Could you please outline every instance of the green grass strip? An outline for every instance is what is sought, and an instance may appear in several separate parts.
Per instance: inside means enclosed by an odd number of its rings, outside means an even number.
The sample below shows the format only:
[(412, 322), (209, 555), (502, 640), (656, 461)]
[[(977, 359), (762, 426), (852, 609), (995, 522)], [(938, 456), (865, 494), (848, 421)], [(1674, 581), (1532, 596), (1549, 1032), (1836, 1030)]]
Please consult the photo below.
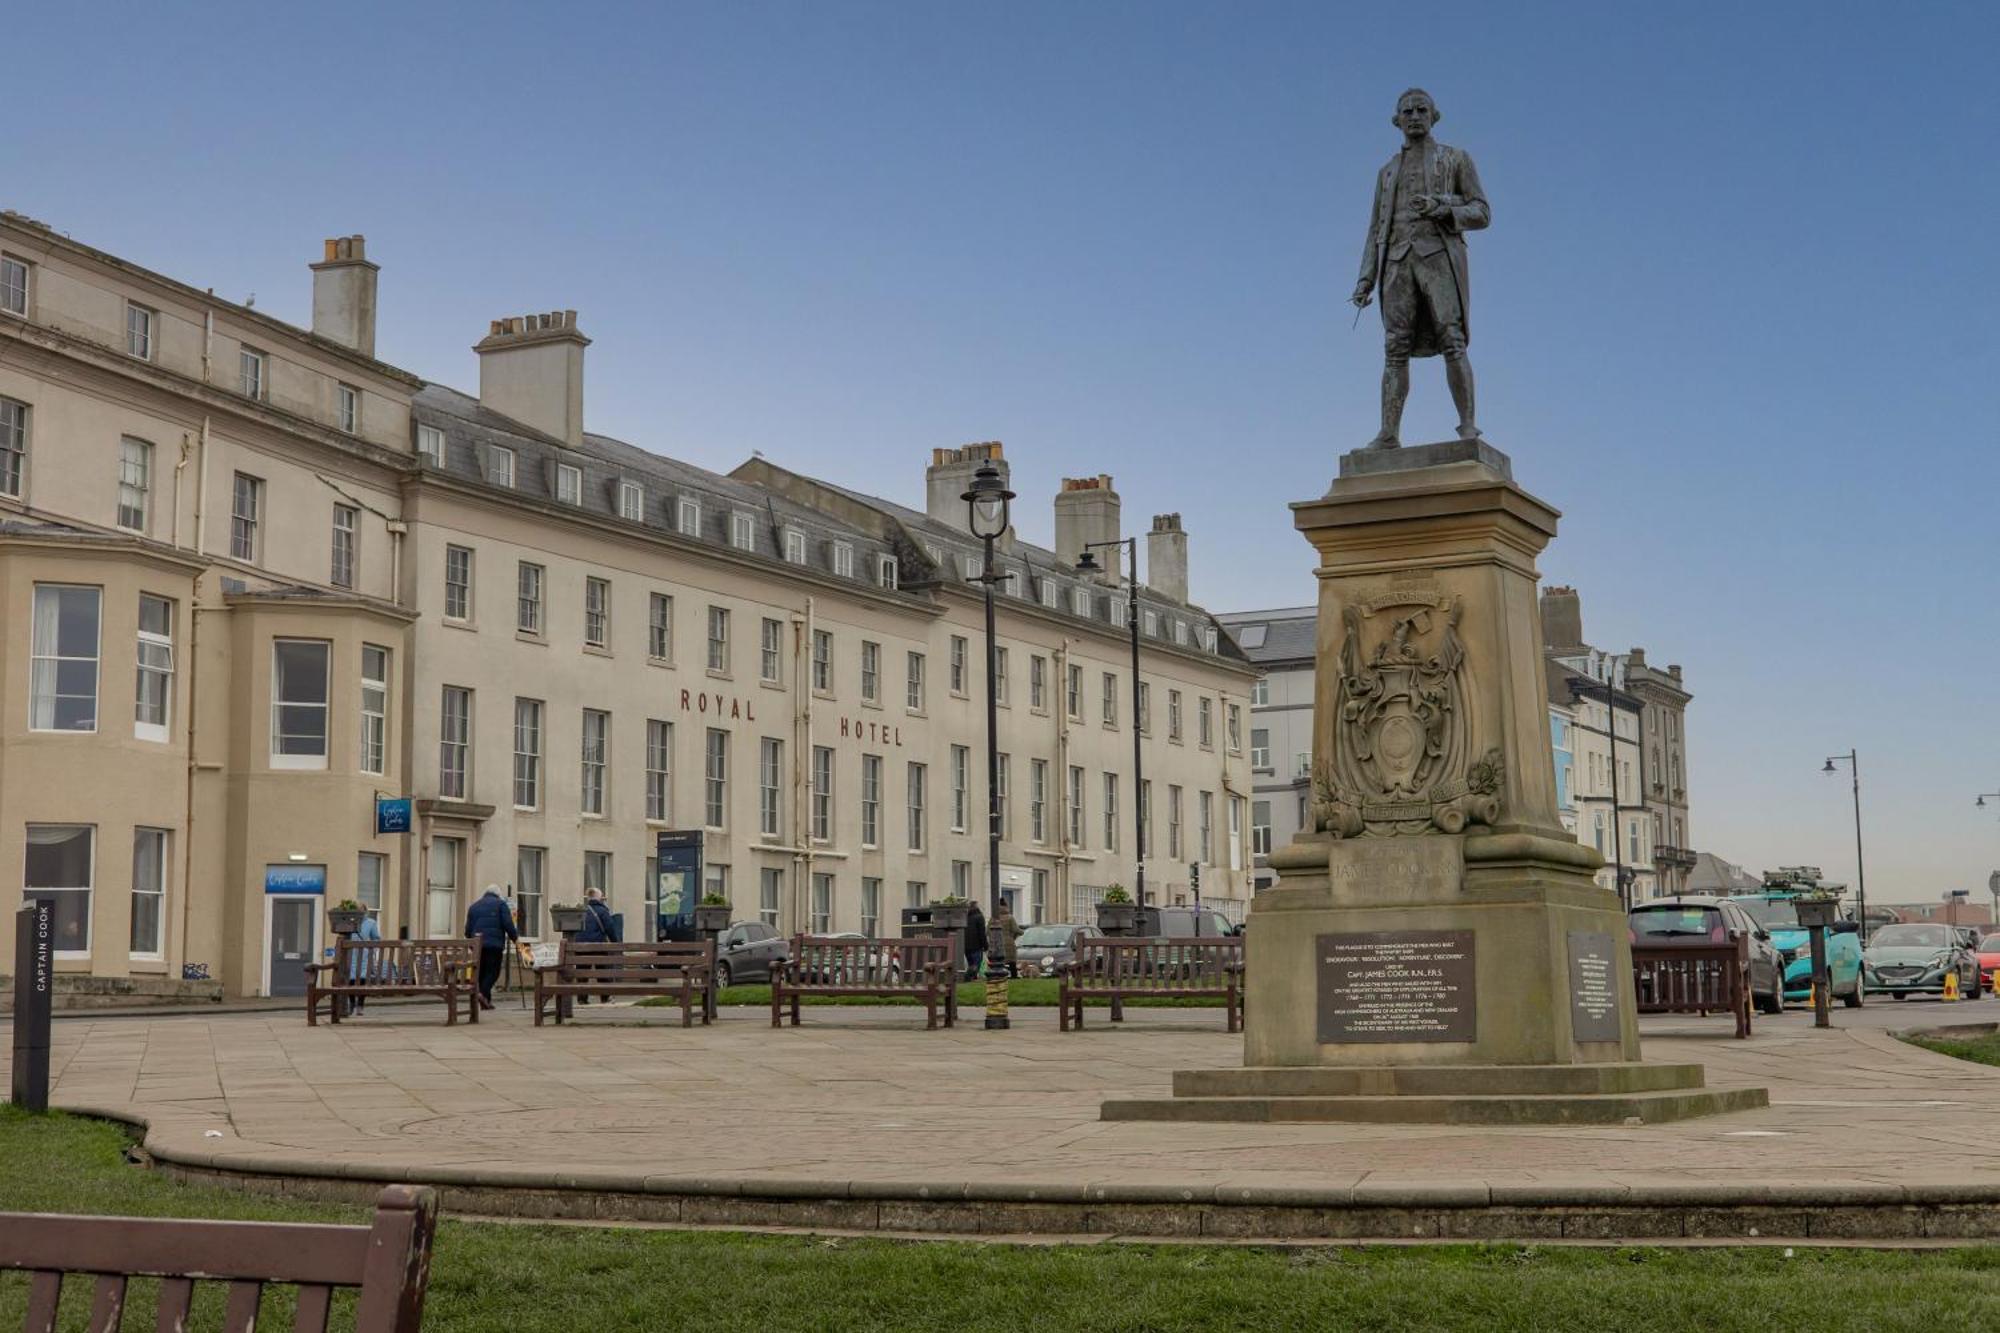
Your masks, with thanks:
[(1970, 1039), (1952, 1039), (1919, 1037), (1913, 1036), (1904, 1038), (1910, 1043), (1951, 1057), (1993, 1066), (2000, 1066), (2000, 1032)]

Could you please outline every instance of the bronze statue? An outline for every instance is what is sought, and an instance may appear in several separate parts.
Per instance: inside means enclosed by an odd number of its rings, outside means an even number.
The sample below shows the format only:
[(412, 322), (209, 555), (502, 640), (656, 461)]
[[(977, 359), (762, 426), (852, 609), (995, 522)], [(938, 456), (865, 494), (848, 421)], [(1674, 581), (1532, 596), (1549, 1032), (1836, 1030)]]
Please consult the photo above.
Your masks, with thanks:
[(1462, 439), (1476, 438), (1474, 378), (1465, 353), (1469, 339), (1467, 253), (1463, 233), (1489, 226), (1489, 207), (1470, 155), (1431, 138), (1431, 129), (1442, 117), (1429, 94), (1414, 87), (1400, 96), (1393, 122), (1405, 135), (1404, 147), (1378, 174), (1371, 219), (1352, 303), (1364, 309), (1379, 290), (1385, 341), (1380, 433), (1366, 448), (1398, 448), (1401, 419), (1409, 385), (1409, 358), (1442, 355)]

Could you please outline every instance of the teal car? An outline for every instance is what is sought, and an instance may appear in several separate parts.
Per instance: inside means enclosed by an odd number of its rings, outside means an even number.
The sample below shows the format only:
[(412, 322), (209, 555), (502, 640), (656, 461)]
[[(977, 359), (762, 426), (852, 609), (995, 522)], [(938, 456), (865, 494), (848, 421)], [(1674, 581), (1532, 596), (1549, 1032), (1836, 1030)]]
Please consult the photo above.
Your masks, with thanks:
[[(1736, 896), (1735, 900), (1769, 933), (1783, 963), (1785, 980), (1784, 992), (1787, 998), (1803, 1000), (1811, 993), (1812, 969), (1809, 932), (1799, 925), (1792, 894), (1774, 892)], [(1856, 922), (1840, 920), (1827, 930), (1826, 948), (1830, 995), (1841, 1000), (1849, 1008), (1863, 1005), (1862, 949)]]

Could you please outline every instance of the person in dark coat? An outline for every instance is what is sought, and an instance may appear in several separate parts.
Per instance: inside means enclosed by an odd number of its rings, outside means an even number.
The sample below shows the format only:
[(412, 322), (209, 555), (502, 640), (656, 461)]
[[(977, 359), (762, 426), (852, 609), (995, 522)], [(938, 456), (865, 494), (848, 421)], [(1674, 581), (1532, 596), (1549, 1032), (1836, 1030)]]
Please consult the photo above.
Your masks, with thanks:
[[(594, 887), (585, 891), (585, 918), (575, 940), (580, 943), (607, 942), (619, 942), (621, 934), (616, 921), (603, 897), (602, 890)], [(608, 1004), (611, 998), (610, 994), (602, 994), (599, 1000)], [(588, 1004), (588, 996), (578, 996), (578, 1003)]]
[(969, 907), (964, 935), (966, 979), (977, 979), (988, 944), (987, 923), (979, 906), (975, 901)]
[(478, 974), (478, 1003), (485, 1009), (493, 1009), (492, 990), (500, 975), (505, 952), (510, 943), (519, 940), (518, 928), (497, 884), (488, 884), (482, 896), (469, 907), (464, 932), (465, 937), (479, 939), (480, 955)]
[(988, 926), (988, 954), (987, 967), (989, 976), (996, 974), (1011, 978), (1017, 975), (1016, 969), (1017, 955), (1016, 941), (1024, 929), (1012, 913), (1010, 905), (1004, 897), (997, 906), (995, 914)]

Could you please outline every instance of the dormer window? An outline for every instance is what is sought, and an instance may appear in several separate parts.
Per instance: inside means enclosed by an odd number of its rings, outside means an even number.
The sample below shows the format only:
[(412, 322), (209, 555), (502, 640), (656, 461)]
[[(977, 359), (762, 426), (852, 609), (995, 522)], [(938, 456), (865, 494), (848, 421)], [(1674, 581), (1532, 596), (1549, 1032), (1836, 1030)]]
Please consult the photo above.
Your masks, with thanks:
[(1080, 617), (1089, 618), (1092, 614), (1092, 596), (1089, 590), (1083, 587), (1077, 587), (1072, 590), (1072, 610), (1073, 614)]
[(683, 496), (679, 499), (677, 509), (677, 526), (680, 533), (693, 537), (699, 536), (701, 524), (701, 508), (698, 500), (692, 497)]
[(511, 488), (515, 485), (515, 455), (513, 450), (502, 446), (492, 446), (488, 456), (488, 479), (494, 485)]
[(559, 502), (570, 505), (580, 505), (582, 492), (582, 476), (581, 469), (572, 465), (558, 463), (556, 470), (556, 498)]
[(416, 442), (417, 450), (421, 457), (435, 466), (443, 466), (445, 453), (445, 435), (441, 429), (432, 425), (419, 424), (416, 429)]
[(806, 564), (807, 554), (806, 536), (801, 530), (794, 528), (787, 528), (784, 533), (785, 543), (785, 558), (788, 562), (801, 565)]
[(336, 383), (336, 416), (339, 429), (349, 434), (358, 433), (361, 410), (361, 393), (357, 387), (344, 383)]
[(1046, 577), (1040, 581), (1040, 601), (1043, 606), (1052, 609), (1058, 606), (1060, 589), (1054, 579)]
[(1145, 635), (1149, 637), (1158, 637), (1159, 632), (1158, 621), (1158, 614), (1154, 611), (1149, 609), (1144, 611), (1143, 627)]
[(889, 555), (880, 555), (877, 560), (877, 580), (879, 587), (893, 591), (899, 587), (899, 566), (896, 557)]
[(846, 542), (835, 542), (833, 546), (833, 569), (835, 574), (842, 577), (853, 577), (853, 546)]
[(1022, 577), (1019, 570), (1007, 570), (1004, 575), (1004, 584), (1005, 590), (1009, 595), (1017, 597), (1022, 596)]
[(633, 522), (642, 522), (644, 513), (644, 492), (641, 485), (631, 482), (621, 482), (619, 486), (619, 514), (621, 518)]
[(753, 515), (740, 511), (731, 514), (731, 544), (738, 549), (749, 551), (755, 551), (755, 521)]

